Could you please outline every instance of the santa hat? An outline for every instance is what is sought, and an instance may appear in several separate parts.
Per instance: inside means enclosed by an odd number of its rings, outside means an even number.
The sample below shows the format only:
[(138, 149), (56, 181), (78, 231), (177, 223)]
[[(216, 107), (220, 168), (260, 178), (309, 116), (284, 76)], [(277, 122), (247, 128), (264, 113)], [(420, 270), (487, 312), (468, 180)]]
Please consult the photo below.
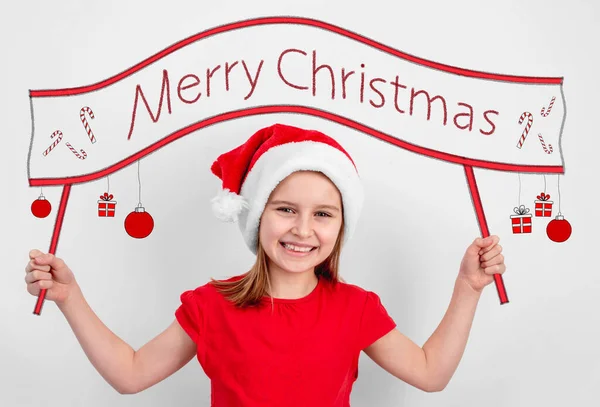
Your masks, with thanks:
[(276, 124), (258, 131), (243, 144), (232, 150), (219, 156), (212, 166), (211, 171), (222, 180), (222, 188), (217, 196), (211, 200), (214, 214), (221, 220), (232, 222), (238, 221), (244, 240), (251, 251), (256, 255), (259, 223), (266, 204), (272, 192), (281, 181), (294, 172), (308, 170), (322, 172), (337, 186), (342, 198), (344, 222), (344, 243), (352, 236), (362, 207), (363, 199), (363, 190), (355, 164), (349, 154), (333, 138), (314, 130), (308, 130), (281, 124)]

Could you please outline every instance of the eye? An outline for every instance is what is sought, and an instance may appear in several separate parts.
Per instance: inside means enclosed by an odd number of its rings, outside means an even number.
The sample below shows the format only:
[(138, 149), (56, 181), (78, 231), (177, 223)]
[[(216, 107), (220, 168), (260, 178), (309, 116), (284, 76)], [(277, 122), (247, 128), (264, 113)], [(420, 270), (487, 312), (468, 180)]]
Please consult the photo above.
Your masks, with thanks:
[[(318, 216), (323, 217), (330, 217), (332, 216), (328, 213), (324, 212), (317, 212)], [(324, 216), (321, 216), (322, 215)]]
[(291, 208), (285, 207), (281, 207), (276, 210), (289, 213), (291, 213), (294, 211)]

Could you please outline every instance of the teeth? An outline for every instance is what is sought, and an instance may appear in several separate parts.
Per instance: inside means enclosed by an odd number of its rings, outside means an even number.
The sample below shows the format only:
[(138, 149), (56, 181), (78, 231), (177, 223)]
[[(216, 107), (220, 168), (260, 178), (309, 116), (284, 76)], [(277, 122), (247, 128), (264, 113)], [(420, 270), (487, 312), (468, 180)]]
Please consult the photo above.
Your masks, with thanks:
[(308, 252), (312, 250), (312, 248), (310, 247), (302, 248), (304, 247), (299, 247), (285, 243), (283, 243), (283, 244), (286, 249), (298, 252)]

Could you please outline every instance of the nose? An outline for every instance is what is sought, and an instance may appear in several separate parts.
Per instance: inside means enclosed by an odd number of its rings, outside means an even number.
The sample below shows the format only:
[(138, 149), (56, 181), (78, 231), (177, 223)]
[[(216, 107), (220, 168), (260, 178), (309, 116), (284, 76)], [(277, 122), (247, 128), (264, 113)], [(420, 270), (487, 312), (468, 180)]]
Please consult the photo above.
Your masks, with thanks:
[(312, 218), (309, 213), (309, 215), (298, 216), (296, 220), (295, 224), (291, 232), (302, 238), (307, 238), (311, 236), (313, 231), (312, 224)]

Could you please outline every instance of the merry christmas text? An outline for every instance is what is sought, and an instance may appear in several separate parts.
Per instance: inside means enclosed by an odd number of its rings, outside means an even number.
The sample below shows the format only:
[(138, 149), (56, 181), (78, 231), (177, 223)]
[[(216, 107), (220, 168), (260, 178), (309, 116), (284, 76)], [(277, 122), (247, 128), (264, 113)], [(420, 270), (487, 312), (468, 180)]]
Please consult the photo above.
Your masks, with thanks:
[[(437, 121), (441, 126), (452, 125), (461, 130), (470, 131), (477, 131), (483, 135), (490, 136), (497, 130), (493, 119), (500, 113), (492, 108), (478, 109), (466, 101), (452, 100), (429, 89), (419, 89), (402, 82), (400, 75), (385, 78), (368, 75), (363, 62), (357, 70), (338, 67), (331, 61), (325, 61), (315, 49), (310, 52), (300, 49), (290, 49), (283, 50), (278, 56), (276, 64), (277, 80), (287, 87), (303, 92), (310, 92), (313, 97), (326, 97), (334, 100), (351, 99), (376, 109), (387, 108), (393, 109), (398, 114), (407, 115), (418, 120)], [(232, 78), (236, 79), (236, 84), (243, 83), (246, 88), (244, 100), (250, 99), (255, 93), (259, 84), (269, 80), (262, 77), (265, 60), (261, 58), (260, 62), (251, 64), (244, 60), (227, 62), (209, 67), (200, 77), (192, 72), (176, 78), (171, 77), (167, 69), (163, 69), (160, 96), (158, 101), (149, 102), (140, 84), (136, 86), (128, 138), (132, 137), (136, 121), (139, 117), (138, 109), (145, 109), (153, 123), (158, 122), (165, 107), (168, 113), (172, 115), (174, 94), (181, 103), (194, 104), (202, 98), (210, 98), (212, 93), (224, 90), (228, 93), (232, 86)], [(304, 73), (298, 75), (299, 70)], [(152, 110), (151, 106), (158, 106)]]

